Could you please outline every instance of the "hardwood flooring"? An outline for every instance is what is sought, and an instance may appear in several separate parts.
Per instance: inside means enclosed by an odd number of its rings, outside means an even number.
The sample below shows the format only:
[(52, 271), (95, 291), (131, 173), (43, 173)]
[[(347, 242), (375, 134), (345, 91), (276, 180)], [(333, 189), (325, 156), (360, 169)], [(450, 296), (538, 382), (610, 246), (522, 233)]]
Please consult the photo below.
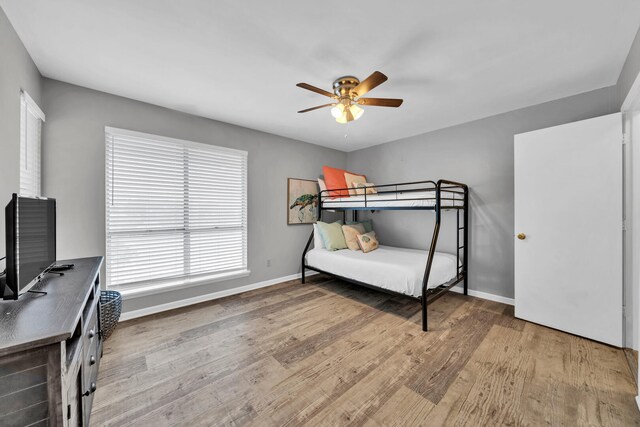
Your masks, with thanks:
[(638, 383), (638, 352), (634, 350), (626, 348), (624, 351), (627, 361), (630, 371), (631, 369), (633, 379), (637, 385)]
[(231, 297), (122, 323), (105, 343), (91, 421), (93, 425), (190, 425), (321, 426), (376, 425), (563, 426), (586, 425), (621, 426), (640, 425), (640, 415), (635, 402), (636, 388), (624, 351), (513, 318), (512, 307), (451, 292), (429, 306), (430, 332), (421, 332), (419, 302), (408, 298), (397, 297), (316, 275), (304, 285), (293, 281)]

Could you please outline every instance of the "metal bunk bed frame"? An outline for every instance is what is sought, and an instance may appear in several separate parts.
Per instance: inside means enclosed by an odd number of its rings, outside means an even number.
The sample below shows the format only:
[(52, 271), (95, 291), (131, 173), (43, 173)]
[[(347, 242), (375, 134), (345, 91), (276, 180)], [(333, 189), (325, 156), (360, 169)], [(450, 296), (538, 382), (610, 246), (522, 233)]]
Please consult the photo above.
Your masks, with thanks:
[[(320, 192), (318, 206), (318, 220), (321, 220), (323, 210), (330, 211), (341, 211), (346, 223), (346, 212), (351, 210), (353, 219), (356, 222), (358, 211), (397, 210), (423, 210), (435, 212), (435, 222), (425, 270), (422, 283), (422, 296), (415, 297), (390, 290), (334, 274), (311, 266), (306, 265), (306, 256), (314, 236), (313, 229), (302, 255), (302, 283), (305, 283), (305, 270), (308, 269), (329, 275), (351, 283), (392, 294), (412, 297), (421, 300), (422, 318), (422, 331), (428, 331), (427, 305), (438, 299), (454, 286), (463, 281), (464, 294), (468, 295), (468, 227), (469, 209), (468, 186), (457, 182), (442, 179), (436, 182), (432, 181), (422, 181), (406, 183), (379, 185), (372, 187), (383, 191), (378, 191), (377, 195), (386, 194), (391, 196), (396, 195), (396, 199), (376, 199), (376, 202), (398, 201), (432, 200), (436, 202), (431, 206), (382, 206), (368, 205), (366, 191), (361, 206), (353, 206), (353, 202), (343, 201), (333, 201), (330, 197), (331, 192), (354, 190), (352, 189), (340, 189), (324, 190)], [(457, 274), (455, 278), (435, 288), (427, 289), (442, 220), (442, 211), (456, 210), (456, 246)], [(406, 198), (398, 199), (397, 194), (426, 191), (433, 191), (434, 195), (427, 197)], [(401, 189), (407, 186), (425, 186), (419, 188)], [(347, 203), (351, 206), (340, 206), (340, 203)], [(462, 231), (462, 245), (460, 241), (460, 231)], [(326, 207), (324, 199), (331, 206)], [(465, 251), (461, 260), (461, 250)], [(462, 227), (461, 224), (461, 210), (462, 212)]]

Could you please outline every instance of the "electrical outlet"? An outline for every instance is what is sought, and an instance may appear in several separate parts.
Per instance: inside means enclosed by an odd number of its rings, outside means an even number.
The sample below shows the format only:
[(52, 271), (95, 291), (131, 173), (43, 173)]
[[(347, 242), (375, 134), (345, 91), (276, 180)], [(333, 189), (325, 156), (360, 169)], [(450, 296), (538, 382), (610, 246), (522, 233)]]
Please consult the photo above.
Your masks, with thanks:
[(271, 267), (271, 259), (267, 259), (266, 262), (267, 267)]

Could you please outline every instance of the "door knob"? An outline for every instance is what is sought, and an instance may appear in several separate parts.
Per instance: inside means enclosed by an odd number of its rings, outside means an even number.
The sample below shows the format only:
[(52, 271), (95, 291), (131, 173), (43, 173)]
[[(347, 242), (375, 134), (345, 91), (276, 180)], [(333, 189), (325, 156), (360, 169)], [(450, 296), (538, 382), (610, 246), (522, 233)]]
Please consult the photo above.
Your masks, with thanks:
[(526, 235), (523, 233), (519, 233), (518, 235), (517, 233), (517, 238), (521, 240), (525, 240), (526, 239)]

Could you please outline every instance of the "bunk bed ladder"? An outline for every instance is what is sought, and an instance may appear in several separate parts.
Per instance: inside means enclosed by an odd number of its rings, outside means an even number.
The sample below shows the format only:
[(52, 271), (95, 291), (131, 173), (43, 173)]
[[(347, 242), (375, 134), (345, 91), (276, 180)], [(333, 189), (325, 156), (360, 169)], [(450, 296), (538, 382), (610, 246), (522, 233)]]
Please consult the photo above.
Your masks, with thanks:
[(460, 241), (459, 237), (460, 235), (460, 231), (464, 229), (464, 227), (460, 227), (460, 210), (457, 210), (456, 215), (456, 226), (457, 230), (456, 237), (456, 258), (457, 266), (456, 270), (457, 272), (456, 276), (459, 280), (461, 271), (460, 271), (462, 267), (460, 264), (460, 249), (464, 248), (464, 245), (460, 247)]
[[(437, 244), (440, 229), (442, 205), (441, 204), (441, 193), (443, 184), (458, 186), (463, 187), (463, 206), (457, 208), (456, 219), (456, 231), (457, 235), (456, 240), (456, 276), (454, 280), (447, 288), (452, 286), (464, 280), (463, 288), (466, 296), (468, 293), (467, 266), (468, 258), (467, 254), (468, 236), (468, 213), (469, 209), (468, 200), (468, 188), (466, 185), (450, 181), (443, 180), (439, 180), (436, 186), (435, 217), (435, 223), (428, 255), (427, 264), (423, 278), (421, 304), (422, 308), (422, 327), (423, 331), (428, 331), (427, 306), (428, 302), (426, 297), (431, 294), (427, 287)], [(464, 250), (463, 255), (462, 266), (460, 266), (460, 249)], [(462, 227), (460, 224), (460, 210), (463, 210), (463, 222)], [(463, 231), (463, 241), (460, 245), (460, 231)], [(439, 292), (434, 295), (432, 299), (439, 297), (443, 292)]]
[[(467, 259), (467, 222), (468, 218), (467, 213), (467, 198), (465, 194), (463, 217), (463, 226), (460, 226), (460, 209), (457, 210), (456, 215), (456, 226), (457, 230), (456, 235), (456, 244), (457, 250), (456, 254), (457, 270), (457, 274), (456, 279), (464, 278), (464, 295), (468, 294), (466, 271)], [(461, 264), (460, 260), (460, 250), (463, 249), (464, 258)], [(460, 231), (463, 231), (463, 241), (462, 246), (460, 243)]]
[[(465, 184), (464, 188), (463, 207), (464, 207), (463, 214), (463, 239), (464, 255), (462, 269), (462, 273), (464, 277), (464, 282), (463, 287), (464, 295), (468, 295), (468, 251), (469, 241), (468, 243), (469, 212), (470, 208), (469, 201), (469, 191), (467, 186)], [(458, 212), (459, 215), (459, 209)], [(459, 229), (458, 232), (459, 235)]]
[(427, 264), (423, 278), (421, 303), (422, 315), (422, 330), (426, 332), (428, 330), (427, 309), (427, 297), (429, 293), (427, 287), (433, 261), (437, 244), (440, 227), (441, 217), (441, 196), (440, 192), (441, 186), (441, 181), (438, 181), (436, 188), (435, 215), (435, 223), (430, 248), (428, 254)]

